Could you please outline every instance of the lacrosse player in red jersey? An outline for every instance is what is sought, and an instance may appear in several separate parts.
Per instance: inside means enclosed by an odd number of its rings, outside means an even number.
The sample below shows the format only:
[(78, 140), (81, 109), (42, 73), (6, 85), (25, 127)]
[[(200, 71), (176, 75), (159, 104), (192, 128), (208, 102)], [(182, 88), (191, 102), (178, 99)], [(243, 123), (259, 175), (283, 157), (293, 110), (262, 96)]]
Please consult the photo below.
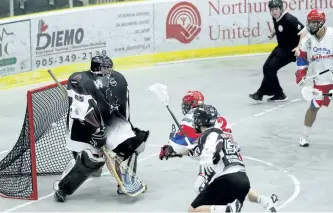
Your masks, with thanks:
[[(180, 123), (181, 131), (179, 130), (176, 134), (174, 125), (173, 130), (170, 135), (169, 144), (165, 145), (161, 148), (160, 154), (159, 156), (160, 160), (167, 159), (174, 157), (180, 157), (184, 155), (188, 155), (192, 158), (195, 159), (189, 150), (188, 146), (188, 142), (194, 145), (197, 143), (197, 139), (202, 135), (196, 131), (194, 125), (194, 113), (197, 108), (204, 106), (204, 96), (202, 92), (198, 91), (189, 91), (183, 96), (181, 106), (184, 117)], [(269, 212), (276, 212), (275, 204), (277, 201), (277, 196), (273, 194), (270, 198), (259, 194), (253, 190), (251, 188), (247, 196), (250, 202), (261, 204), (264, 209)], [(231, 124), (227, 120), (227, 119), (219, 114), (218, 113), (215, 123), (214, 127), (222, 130), (224, 134), (228, 136), (232, 140), (233, 140)], [(184, 132), (186, 136), (181, 133)]]
[[(312, 9), (307, 16), (307, 25), (309, 33), (306, 38), (303, 39), (300, 50), (300, 54), (297, 58), (296, 83), (303, 87), (308, 73), (308, 67), (314, 75), (319, 74), (319, 72), (330, 69), (330, 71), (317, 76), (314, 80), (313, 88), (317, 89), (323, 93), (327, 93), (333, 89), (333, 27), (325, 27), (326, 17), (324, 12), (317, 9)], [(300, 147), (305, 147), (309, 146), (308, 138), (308, 134), (315, 121), (319, 109), (323, 106), (328, 107), (330, 103), (330, 98), (326, 96), (327, 97), (312, 100), (310, 105), (306, 112), (304, 122), (304, 129), (299, 141)]]

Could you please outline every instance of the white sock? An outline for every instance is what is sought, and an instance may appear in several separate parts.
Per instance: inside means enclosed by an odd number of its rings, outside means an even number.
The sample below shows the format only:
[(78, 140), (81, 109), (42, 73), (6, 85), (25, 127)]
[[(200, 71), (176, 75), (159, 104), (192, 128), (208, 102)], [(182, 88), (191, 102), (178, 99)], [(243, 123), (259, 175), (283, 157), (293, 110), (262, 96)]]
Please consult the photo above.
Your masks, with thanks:
[(264, 207), (266, 207), (269, 203), (269, 198), (265, 196), (259, 196), (258, 199), (258, 203), (262, 205)]
[(310, 127), (304, 126), (303, 129), (303, 135), (308, 136), (308, 135), (310, 129)]
[(261, 196), (258, 196), (257, 201), (257, 203), (261, 203)]
[(210, 212), (213, 213), (219, 213), (224, 212), (226, 211), (226, 207), (228, 206), (224, 205), (212, 205), (210, 208)]

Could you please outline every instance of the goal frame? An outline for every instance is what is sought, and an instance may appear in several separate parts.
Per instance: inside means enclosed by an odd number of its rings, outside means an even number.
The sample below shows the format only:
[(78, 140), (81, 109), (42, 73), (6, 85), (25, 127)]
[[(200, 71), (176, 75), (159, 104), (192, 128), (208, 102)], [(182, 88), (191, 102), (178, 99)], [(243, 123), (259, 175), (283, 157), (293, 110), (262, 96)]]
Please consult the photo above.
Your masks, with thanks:
[[(32, 188), (32, 192), (30, 196), (26, 198), (22, 197), (14, 197), (5, 195), (1, 193), (0, 194), (1, 197), (6, 198), (14, 199), (29, 200), (38, 200), (38, 181), (36, 156), (35, 141), (35, 136), (34, 119), (33, 115), (34, 111), (33, 100), (33, 94), (36, 93), (50, 89), (56, 88), (58, 85), (55, 83), (51, 83), (53, 84), (50, 84), (33, 89), (27, 91), (27, 109), (28, 113), (29, 131), (30, 154), (31, 160), (31, 166)], [(65, 80), (58, 82), (62, 85), (66, 85), (68, 81), (66, 80)]]

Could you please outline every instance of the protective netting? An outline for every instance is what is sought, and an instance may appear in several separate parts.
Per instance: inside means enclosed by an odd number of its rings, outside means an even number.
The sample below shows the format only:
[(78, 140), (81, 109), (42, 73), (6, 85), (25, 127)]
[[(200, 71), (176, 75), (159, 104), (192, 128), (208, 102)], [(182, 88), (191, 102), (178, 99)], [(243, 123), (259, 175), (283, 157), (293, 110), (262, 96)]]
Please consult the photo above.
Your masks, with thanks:
[[(51, 86), (44, 89), (28, 93), (28, 100), (24, 123), (18, 140), (15, 145), (5, 158), (0, 163), (0, 192), (3, 196), (27, 199), (31, 198), (34, 189), (33, 186), (37, 182), (32, 180), (37, 177), (33, 172), (33, 165), (36, 165), (37, 175), (54, 175), (61, 174), (67, 164), (72, 158), (71, 152), (66, 149), (66, 119), (68, 107), (68, 103), (62, 94), (60, 88)], [(35, 143), (35, 150), (36, 162), (34, 162), (33, 154), (31, 151), (31, 143)], [(34, 141), (29, 140), (32, 132), (34, 134)], [(31, 115), (33, 119), (33, 125), (28, 121)], [(29, 94), (32, 98), (32, 101), (29, 101)], [(29, 109), (32, 108), (32, 115)], [(31, 130), (32, 125), (34, 127), (32, 131)]]

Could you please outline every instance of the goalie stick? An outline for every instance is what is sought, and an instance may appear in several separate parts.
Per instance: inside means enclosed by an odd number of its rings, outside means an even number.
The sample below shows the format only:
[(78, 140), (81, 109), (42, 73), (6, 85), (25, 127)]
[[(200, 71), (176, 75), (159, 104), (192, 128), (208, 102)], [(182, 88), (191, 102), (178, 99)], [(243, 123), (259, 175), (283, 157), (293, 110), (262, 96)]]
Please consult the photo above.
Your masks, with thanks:
[(61, 91), (64, 96), (64, 98), (68, 99), (67, 98), (68, 96), (68, 92), (66, 88), (62, 85), (60, 83), (57, 79), (53, 73), (51, 69), (49, 69), (47, 70), (49, 74), (55, 82), (56, 83), (58, 87)]
[[(106, 164), (109, 170), (116, 180), (118, 184), (124, 193), (132, 197), (138, 196), (139, 195), (145, 192), (147, 188), (143, 181), (139, 178), (133, 170), (114, 152), (107, 147), (108, 146), (103, 146), (102, 149), (104, 156), (106, 159)], [(99, 111), (98, 107), (94, 101), (91, 101), (91, 103), (96, 110)], [(135, 152), (134, 154), (136, 158), (137, 158), (137, 154)], [(100, 114), (101, 116), (101, 112), (97, 112)]]
[[(110, 150), (106, 145), (102, 147), (103, 154), (106, 160), (106, 164), (108, 169), (111, 174), (116, 180), (118, 184), (124, 193), (132, 197), (137, 196), (141, 194), (145, 191), (147, 187), (143, 182), (136, 174), (136, 173), (127, 166), (126, 162), (122, 161), (117, 155), (117, 154)], [(62, 93), (67, 99), (68, 95), (68, 90), (62, 85), (60, 83), (57, 79), (53, 73), (51, 69), (47, 69), (49, 74), (55, 82)], [(53, 186), (54, 190), (58, 189), (59, 180), (55, 181)], [(94, 104), (95, 110), (99, 110), (96, 104), (92, 101), (89, 103)], [(61, 178), (69, 172), (67, 166), (64, 173)]]
[[(125, 162), (115, 153), (110, 150), (105, 146), (102, 148), (106, 158), (107, 159), (106, 163), (109, 170), (112, 171), (117, 182), (124, 193), (132, 197), (138, 196), (146, 191), (147, 187), (141, 179), (135, 174), (133, 170), (130, 169), (129, 165)], [(135, 157), (137, 157), (136, 152), (134, 155), (136, 155)]]

